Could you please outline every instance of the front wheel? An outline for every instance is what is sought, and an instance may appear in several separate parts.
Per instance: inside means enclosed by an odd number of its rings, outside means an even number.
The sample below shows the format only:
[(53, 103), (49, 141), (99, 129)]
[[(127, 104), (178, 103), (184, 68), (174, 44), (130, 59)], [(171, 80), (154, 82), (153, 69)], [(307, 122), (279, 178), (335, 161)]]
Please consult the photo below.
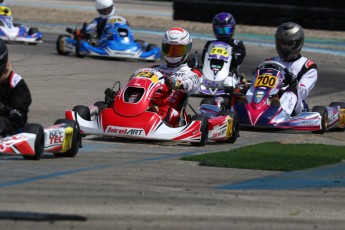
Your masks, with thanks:
[(75, 53), (78, 58), (84, 58), (85, 56), (85, 54), (82, 54), (81, 51), (81, 41), (82, 40), (78, 39), (76, 41)]
[(233, 120), (233, 122), (231, 130), (231, 137), (228, 139), (224, 141), (220, 141), (218, 142), (235, 143), (237, 139), (240, 135), (239, 134), (239, 121), (238, 116), (235, 112), (229, 111), (221, 111), (216, 115), (219, 116), (230, 116)]
[(194, 115), (191, 119), (191, 121), (195, 121), (197, 120), (201, 121), (200, 131), (201, 133), (201, 137), (199, 142), (191, 142), (191, 145), (196, 146), (205, 146), (206, 143), (208, 138), (208, 120), (206, 116), (202, 115)]
[[(74, 157), (75, 157), (78, 152), (79, 148), (81, 144), (81, 139), (79, 126), (77, 122), (72, 120), (64, 119), (59, 119), (55, 121), (54, 125), (59, 124), (65, 123), (73, 129), (73, 132), (71, 140), (71, 147), (66, 152), (62, 153), (54, 153), (55, 156)], [(66, 139), (66, 136), (65, 137)]]
[(31, 123), (32, 124), (28, 124), (23, 128), (23, 132), (29, 133), (36, 134), (36, 136), (34, 146), (35, 155), (23, 155), (23, 158), (27, 160), (39, 160), (41, 157), (44, 151), (44, 131), (43, 127), (39, 124)]
[(64, 49), (64, 47), (66, 43), (66, 39), (71, 38), (69, 35), (59, 35), (57, 40), (56, 43), (56, 49), (58, 54), (61, 55), (67, 55), (71, 52), (66, 52)]
[(321, 129), (316, 131), (314, 131), (312, 132), (318, 134), (322, 134), (327, 130), (328, 124), (328, 112), (326, 107), (324, 106), (315, 106), (314, 108), (313, 106), (312, 112), (318, 112), (321, 116)]

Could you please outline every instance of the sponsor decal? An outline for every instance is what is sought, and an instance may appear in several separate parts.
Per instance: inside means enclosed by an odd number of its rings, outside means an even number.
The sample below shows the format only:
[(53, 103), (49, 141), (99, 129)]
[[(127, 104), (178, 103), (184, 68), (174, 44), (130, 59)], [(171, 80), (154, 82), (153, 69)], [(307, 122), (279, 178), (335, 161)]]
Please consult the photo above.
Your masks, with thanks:
[(129, 128), (122, 127), (108, 126), (106, 132), (121, 135), (125, 135), (140, 136), (144, 136), (145, 134), (144, 130), (143, 129)]
[(6, 149), (11, 147), (22, 140), (22, 136), (18, 135), (13, 135), (15, 136), (11, 136), (6, 138), (0, 139), (0, 151), (5, 151)]
[(64, 132), (58, 129), (54, 130), (50, 130), (49, 133), (49, 138), (50, 144), (58, 144), (63, 142), (64, 136)]

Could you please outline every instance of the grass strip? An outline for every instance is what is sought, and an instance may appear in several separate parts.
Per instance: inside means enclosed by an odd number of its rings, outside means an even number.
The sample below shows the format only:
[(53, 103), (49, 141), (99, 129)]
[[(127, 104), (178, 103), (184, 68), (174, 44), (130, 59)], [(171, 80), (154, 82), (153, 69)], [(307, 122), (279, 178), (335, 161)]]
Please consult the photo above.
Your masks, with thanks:
[(217, 152), (183, 157), (182, 160), (194, 161), (198, 161), (201, 166), (227, 167), (232, 168), (265, 170), (278, 171), (292, 171), (299, 170), (333, 164), (340, 162), (345, 158), (345, 146), (336, 146), (320, 144), (285, 144), (277, 142), (268, 142), (242, 147), (224, 152)]

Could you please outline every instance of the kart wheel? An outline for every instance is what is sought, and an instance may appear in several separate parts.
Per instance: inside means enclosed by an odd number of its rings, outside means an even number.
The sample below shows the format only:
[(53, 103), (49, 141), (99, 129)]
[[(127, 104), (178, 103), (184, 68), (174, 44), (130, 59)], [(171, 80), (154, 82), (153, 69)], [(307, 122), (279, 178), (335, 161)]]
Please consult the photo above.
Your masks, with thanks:
[(78, 105), (74, 107), (73, 110), (74, 111), (78, 113), (80, 117), (84, 119), (85, 120), (86, 120), (90, 121), (91, 119), (90, 111), (88, 107), (86, 106), (80, 105)]
[(23, 132), (29, 133), (36, 134), (36, 138), (35, 140), (34, 147), (35, 155), (23, 155), (23, 158), (27, 160), (39, 160), (41, 157), (44, 151), (44, 130), (42, 126), (43, 125), (33, 123), (32, 124), (28, 124), (23, 128)]
[(214, 98), (205, 98), (201, 100), (200, 105), (200, 106), (204, 104), (212, 105), (216, 105)]
[(39, 32), (38, 28), (34, 27), (32, 27), (28, 30), (28, 34), (31, 35), (32, 35)]
[(220, 111), (217, 115), (217, 116), (221, 116), (228, 115), (233, 119), (232, 132), (232, 136), (228, 139), (224, 141), (220, 141), (218, 142), (235, 143), (237, 139), (239, 136), (239, 120), (237, 114), (231, 111)]
[(58, 54), (61, 55), (69, 55), (70, 52), (68, 52), (64, 51), (64, 47), (63, 49), (64, 43), (63, 45), (65, 38), (72, 38), (68, 35), (59, 35), (57, 40), (56, 43), (56, 49)]
[(326, 130), (328, 126), (328, 112), (326, 107), (324, 106), (315, 106), (314, 108), (313, 106), (312, 112), (318, 112), (321, 116), (322, 117), (321, 122), (321, 130), (315, 131), (312, 132), (318, 134), (323, 134)]
[(102, 101), (99, 101), (93, 104), (98, 107), (98, 114), (99, 114), (106, 108), (108, 108), (108, 104), (106, 102)]
[(339, 106), (341, 110), (342, 109), (345, 109), (345, 103), (343, 102), (331, 102), (329, 106), (332, 107)]
[(200, 130), (201, 134), (201, 138), (199, 142), (190, 142), (192, 146), (205, 146), (206, 143), (208, 138), (208, 120), (206, 116), (200, 115), (195, 115), (191, 118), (191, 122), (192, 121), (198, 120), (201, 121), (201, 125)]
[(75, 52), (77, 57), (80, 58), (84, 58), (85, 56), (83, 53), (82, 55), (80, 51), (81, 47), (81, 41), (77, 39), (76, 42)]
[(72, 129), (73, 127), (73, 133), (71, 143), (72, 141), (71, 147), (70, 149), (63, 153), (54, 153), (54, 156), (73, 157), (75, 157), (78, 152), (79, 148), (81, 145), (81, 138), (79, 126), (77, 122), (72, 120), (64, 119), (59, 119), (55, 121), (54, 125), (59, 124), (65, 123), (69, 125)]

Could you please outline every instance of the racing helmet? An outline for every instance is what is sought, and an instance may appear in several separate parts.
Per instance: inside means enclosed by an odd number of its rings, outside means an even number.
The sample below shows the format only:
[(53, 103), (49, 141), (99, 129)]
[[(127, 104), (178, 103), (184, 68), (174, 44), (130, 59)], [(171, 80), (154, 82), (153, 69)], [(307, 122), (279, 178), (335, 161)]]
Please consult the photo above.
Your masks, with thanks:
[(5, 43), (1, 38), (0, 40), (0, 77), (1, 77), (5, 74), (7, 66), (8, 60), (8, 51), (7, 47)]
[(283, 61), (288, 61), (293, 59), (300, 55), (300, 52), (304, 44), (304, 32), (302, 27), (296, 23), (292, 22), (287, 22), (279, 25), (275, 34), (275, 44), (277, 52), (280, 57)]
[(96, 8), (101, 18), (106, 19), (111, 16), (114, 15), (115, 11), (115, 6), (114, 8), (113, 0), (96, 0)]
[(212, 23), (213, 27), (213, 31), (215, 36), (218, 40), (227, 40), (233, 37), (233, 36), (235, 32), (236, 23), (234, 18), (232, 14), (223, 12), (224, 13), (220, 13), (214, 16)]
[(189, 32), (182, 28), (178, 27), (174, 27), (166, 31), (163, 37), (162, 44), (162, 53), (167, 64), (171, 66), (177, 66), (186, 61), (190, 51), (191, 51), (192, 45), (192, 39), (189, 33)]

